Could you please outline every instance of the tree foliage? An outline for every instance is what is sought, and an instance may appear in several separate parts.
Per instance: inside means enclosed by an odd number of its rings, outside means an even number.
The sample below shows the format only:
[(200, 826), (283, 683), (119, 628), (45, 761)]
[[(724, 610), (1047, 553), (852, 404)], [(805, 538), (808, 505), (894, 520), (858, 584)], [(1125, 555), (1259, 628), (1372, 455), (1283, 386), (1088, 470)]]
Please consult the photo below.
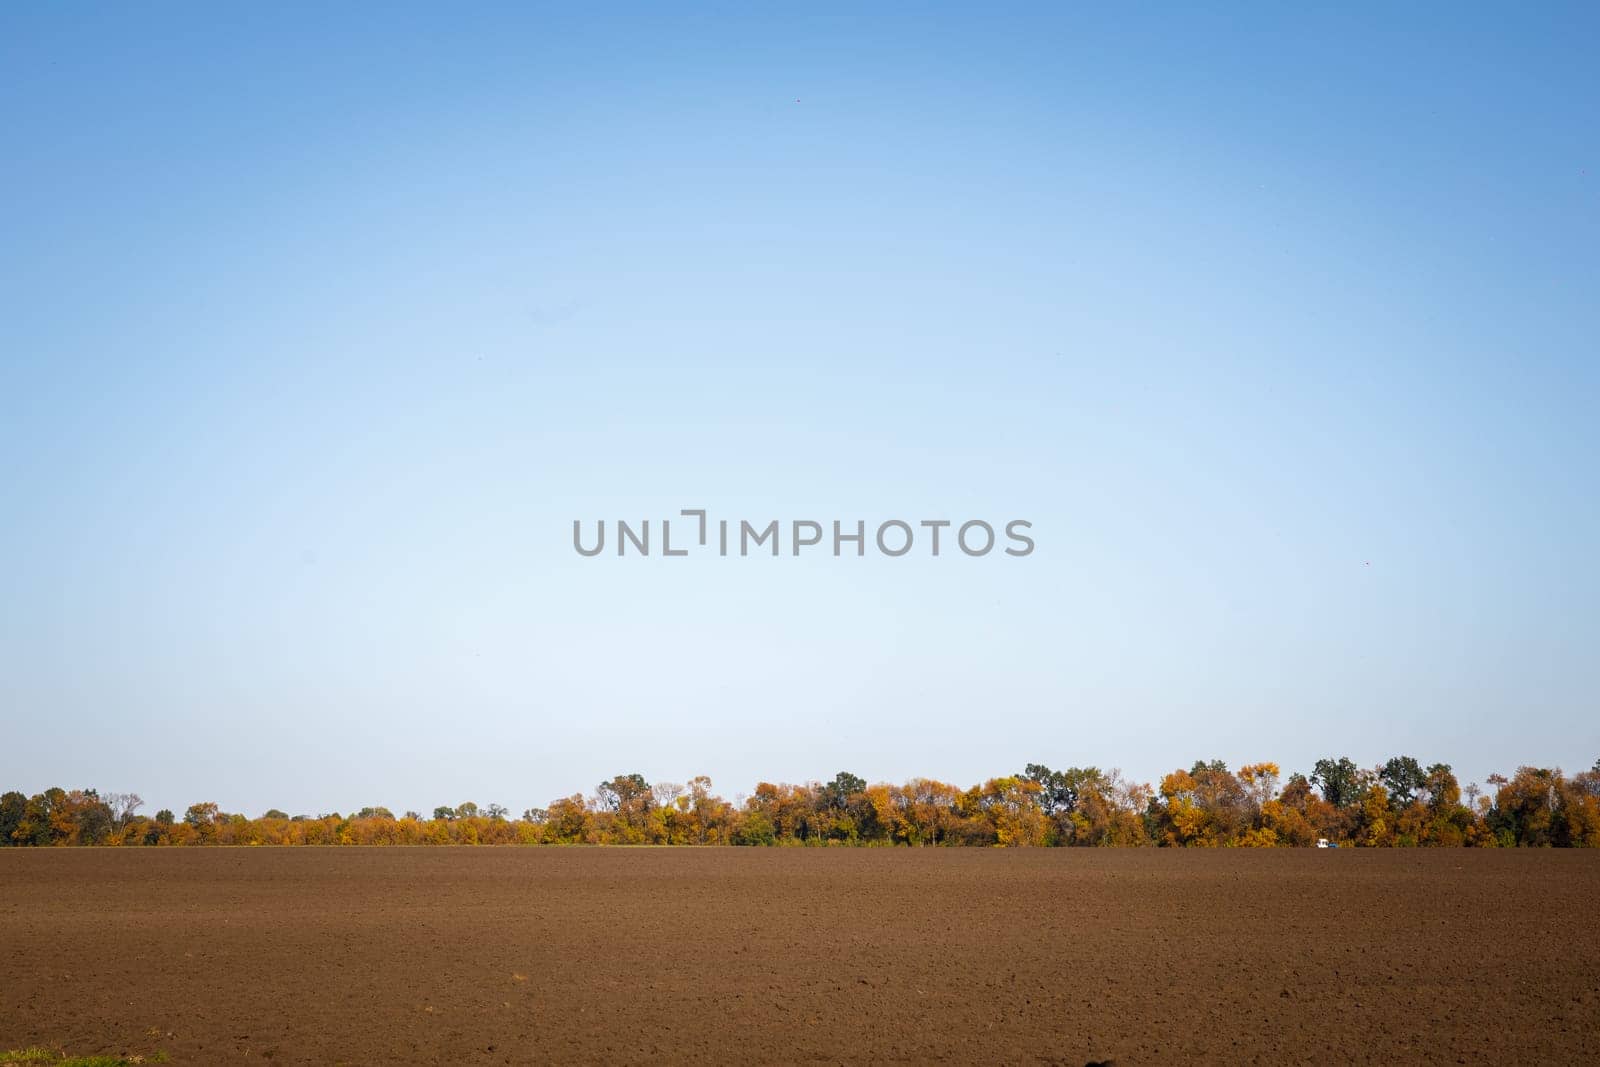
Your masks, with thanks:
[(1519, 767), (1513, 776), (1491, 775), (1492, 796), (1461, 786), (1449, 765), (1400, 756), (1365, 770), (1346, 757), (1317, 760), (1310, 774), (1283, 775), (1275, 762), (1252, 763), (1233, 771), (1221, 760), (1198, 761), (1163, 777), (1157, 788), (1128, 781), (1116, 770), (1072, 766), (1059, 771), (1038, 763), (968, 788), (917, 777), (903, 784), (874, 783), (849, 772), (803, 784), (761, 783), (738, 804), (715, 795), (709, 777), (651, 784), (639, 773), (617, 775), (599, 784), (592, 795), (562, 796), (513, 819), (501, 803), (439, 805), (428, 820), (411, 811), (398, 818), (386, 807), (368, 804), (351, 815), (292, 816), (273, 808), (257, 819), (224, 812), (215, 801), (189, 804), (180, 820), (167, 808), (143, 817), (138, 795), (52, 788), (29, 796), (16, 790), (0, 794), (0, 846), (387, 845), (660, 845), (998, 847), (1306, 847), (1323, 840), (1362, 847), (1482, 846), (1600, 847), (1600, 764), (1570, 777), (1555, 768)]

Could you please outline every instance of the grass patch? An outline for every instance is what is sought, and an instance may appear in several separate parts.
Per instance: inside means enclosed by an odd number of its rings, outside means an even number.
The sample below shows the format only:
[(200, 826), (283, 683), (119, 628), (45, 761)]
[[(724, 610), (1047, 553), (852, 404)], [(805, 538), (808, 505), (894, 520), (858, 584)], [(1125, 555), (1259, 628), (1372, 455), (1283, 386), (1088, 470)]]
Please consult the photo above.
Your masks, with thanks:
[(70, 1056), (63, 1052), (41, 1047), (34, 1047), (26, 1049), (0, 1052), (0, 1067), (30, 1067), (34, 1065), (48, 1065), (52, 1067), (136, 1067), (136, 1065), (166, 1063), (168, 1058), (163, 1051), (152, 1054)]

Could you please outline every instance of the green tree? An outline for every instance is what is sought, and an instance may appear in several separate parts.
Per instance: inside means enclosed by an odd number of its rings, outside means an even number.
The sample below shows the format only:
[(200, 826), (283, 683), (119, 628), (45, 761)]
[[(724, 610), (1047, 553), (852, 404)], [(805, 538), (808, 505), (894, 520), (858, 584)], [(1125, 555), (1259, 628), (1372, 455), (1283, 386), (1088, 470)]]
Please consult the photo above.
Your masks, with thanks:
[(112, 809), (93, 789), (70, 793), (68, 806), (74, 828), (73, 832), (78, 844), (99, 845), (106, 842), (115, 826), (115, 817)]
[(775, 846), (777, 838), (775, 829), (771, 820), (764, 812), (754, 811), (746, 814), (733, 834), (733, 844), (743, 846)]
[(1345, 808), (1357, 804), (1361, 798), (1361, 774), (1356, 764), (1346, 756), (1337, 759), (1318, 759), (1309, 780), (1319, 787), (1325, 800), (1337, 808)]
[(1388, 792), (1392, 808), (1397, 809), (1408, 807), (1427, 786), (1428, 777), (1417, 760), (1409, 756), (1391, 757), (1381, 768), (1379, 779)]
[(852, 808), (856, 799), (865, 791), (867, 784), (865, 780), (849, 772), (840, 771), (831, 782), (823, 785), (820, 790), (820, 796), (825, 807), (838, 811), (846, 811)]
[(18, 791), (9, 791), (0, 797), (0, 847), (11, 846), (20, 843), (14, 838), (22, 823), (27, 804), (27, 797)]
[(1054, 771), (1042, 764), (1028, 764), (1022, 777), (1034, 782), (1040, 786), (1039, 802), (1046, 814), (1053, 816), (1062, 813), (1070, 814), (1078, 809), (1081, 792), (1086, 788), (1093, 788), (1102, 783), (1104, 776), (1098, 768), (1068, 768), (1062, 771)]

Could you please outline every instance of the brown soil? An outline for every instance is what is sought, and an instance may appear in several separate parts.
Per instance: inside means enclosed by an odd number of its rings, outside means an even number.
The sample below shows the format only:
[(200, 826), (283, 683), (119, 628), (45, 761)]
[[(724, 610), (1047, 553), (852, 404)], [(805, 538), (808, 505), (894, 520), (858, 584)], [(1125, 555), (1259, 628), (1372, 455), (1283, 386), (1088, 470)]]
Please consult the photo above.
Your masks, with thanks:
[(706, 1061), (1157, 1063), (1162, 1062), (1600, 1062), (1600, 855), (1577, 852), (746, 850), (739, 849), (309, 849), (0, 850), (0, 1049), (49, 1044), (76, 1053), (166, 1051), (175, 1063), (476, 1063)]

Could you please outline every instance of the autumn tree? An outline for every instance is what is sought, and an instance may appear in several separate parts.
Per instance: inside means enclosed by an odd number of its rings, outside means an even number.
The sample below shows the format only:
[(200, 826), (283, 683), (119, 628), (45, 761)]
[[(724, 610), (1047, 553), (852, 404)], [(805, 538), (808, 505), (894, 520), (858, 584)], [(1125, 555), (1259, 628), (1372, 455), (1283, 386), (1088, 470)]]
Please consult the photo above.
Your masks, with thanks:
[[(1337, 814), (1333, 807), (1314, 793), (1306, 776), (1297, 773), (1292, 774), (1275, 796), (1260, 803), (1260, 827), (1271, 832), (1274, 843), (1281, 846), (1304, 847), (1313, 845), (1319, 837), (1326, 836), (1326, 826), (1337, 821)], [(1241, 769), (1242, 777), (1249, 768)]]
[(1038, 802), (1040, 787), (1038, 783), (1022, 776), (1008, 776), (989, 780), (980, 788), (971, 791), (963, 798), (966, 805), (982, 813), (992, 825), (995, 844), (1005, 847), (1040, 846), (1046, 844), (1049, 824)]
[(1600, 848), (1600, 760), (1594, 769), (1581, 772), (1559, 786), (1557, 810), (1553, 836), (1555, 844), (1562, 846)]
[(688, 797), (689, 831), (694, 843), (704, 844), (719, 839), (726, 840), (726, 835), (730, 832), (734, 813), (729, 804), (711, 793), (713, 783), (709, 777), (701, 775), (692, 778), (688, 784)]
[(1148, 785), (1127, 782), (1117, 768), (1105, 773), (1093, 768), (1083, 769), (1075, 768), (1063, 773), (1077, 780), (1075, 804), (1069, 817), (1072, 838), (1062, 844), (1104, 847), (1110, 846), (1123, 847), (1151, 844), (1143, 815), (1155, 795)]
[(1237, 844), (1253, 847), (1272, 847), (1279, 845), (1280, 829), (1285, 823), (1284, 813), (1276, 801), (1280, 769), (1276, 763), (1262, 762), (1241, 767), (1236, 777), (1242, 791), (1247, 824), (1240, 834)]
[(256, 820), (223, 811), (214, 803), (191, 804), (180, 821), (166, 808), (149, 820), (138, 815), (138, 795), (52, 788), (30, 797), (15, 791), (0, 795), (0, 845), (302, 845), (691, 844), (1056, 845), (1306, 846), (1320, 837), (1372, 847), (1440, 845), (1600, 846), (1600, 766), (1568, 778), (1558, 769), (1523, 767), (1512, 778), (1489, 776), (1492, 798), (1461, 787), (1449, 765), (1400, 756), (1364, 771), (1347, 758), (1320, 760), (1311, 776), (1292, 774), (1281, 784), (1277, 763), (1244, 764), (1235, 774), (1220, 760), (1201, 761), (1164, 777), (1159, 790), (1092, 767), (1055, 770), (1041, 763), (968, 789), (922, 777), (897, 786), (841, 772), (828, 781), (792, 785), (763, 782), (737, 806), (715, 795), (709, 778), (651, 785), (639, 774), (619, 775), (599, 785), (593, 797), (568, 796), (512, 819), (503, 804), (440, 806), (429, 820), (412, 811), (398, 819), (383, 806), (365, 806), (348, 818), (332, 813), (310, 818), (272, 809)]
[(597, 786), (596, 799), (601, 810), (610, 813), (615, 834), (619, 843), (637, 844), (646, 842), (650, 813), (654, 805), (651, 787), (641, 774), (634, 773), (617, 776)]
[(959, 818), (958, 810), (961, 791), (958, 787), (932, 779), (916, 778), (894, 792), (897, 815), (897, 838), (907, 844), (915, 846), (949, 844)]
[(1555, 770), (1522, 766), (1510, 780), (1496, 774), (1489, 779), (1498, 786), (1486, 823), (1502, 845), (1543, 847), (1554, 844), (1555, 819), (1559, 798), (1558, 781), (1561, 773)]
[(115, 827), (113, 809), (93, 790), (73, 790), (68, 794), (56, 816), (61, 825), (62, 833), (75, 844), (88, 845), (100, 845), (108, 842)]
[(62, 819), (67, 793), (59, 788), (52, 788), (28, 798), (23, 807), (22, 817), (13, 833), (13, 838), (17, 843), (39, 847), (48, 846), (65, 841), (70, 834), (70, 826), (63, 823)]
[(193, 831), (193, 836), (197, 842), (203, 844), (208, 843), (216, 836), (219, 807), (215, 802), (203, 802), (191, 805), (186, 811), (182, 823)]
[(596, 843), (596, 838), (593, 815), (581, 794), (575, 794), (570, 797), (561, 798), (551, 802), (547, 807), (544, 825), (547, 840), (553, 843), (568, 844)]
[(856, 837), (856, 821), (849, 813), (849, 805), (836, 809), (826, 798), (825, 788), (760, 782), (745, 804), (745, 814), (760, 812), (772, 827), (776, 840), (818, 843), (828, 839), (851, 841)]
[(1354, 837), (1357, 844), (1364, 847), (1385, 847), (1395, 844), (1394, 825), (1388, 792), (1382, 784), (1371, 783), (1362, 792), (1359, 801), (1354, 809), (1357, 813), (1356, 831)]

